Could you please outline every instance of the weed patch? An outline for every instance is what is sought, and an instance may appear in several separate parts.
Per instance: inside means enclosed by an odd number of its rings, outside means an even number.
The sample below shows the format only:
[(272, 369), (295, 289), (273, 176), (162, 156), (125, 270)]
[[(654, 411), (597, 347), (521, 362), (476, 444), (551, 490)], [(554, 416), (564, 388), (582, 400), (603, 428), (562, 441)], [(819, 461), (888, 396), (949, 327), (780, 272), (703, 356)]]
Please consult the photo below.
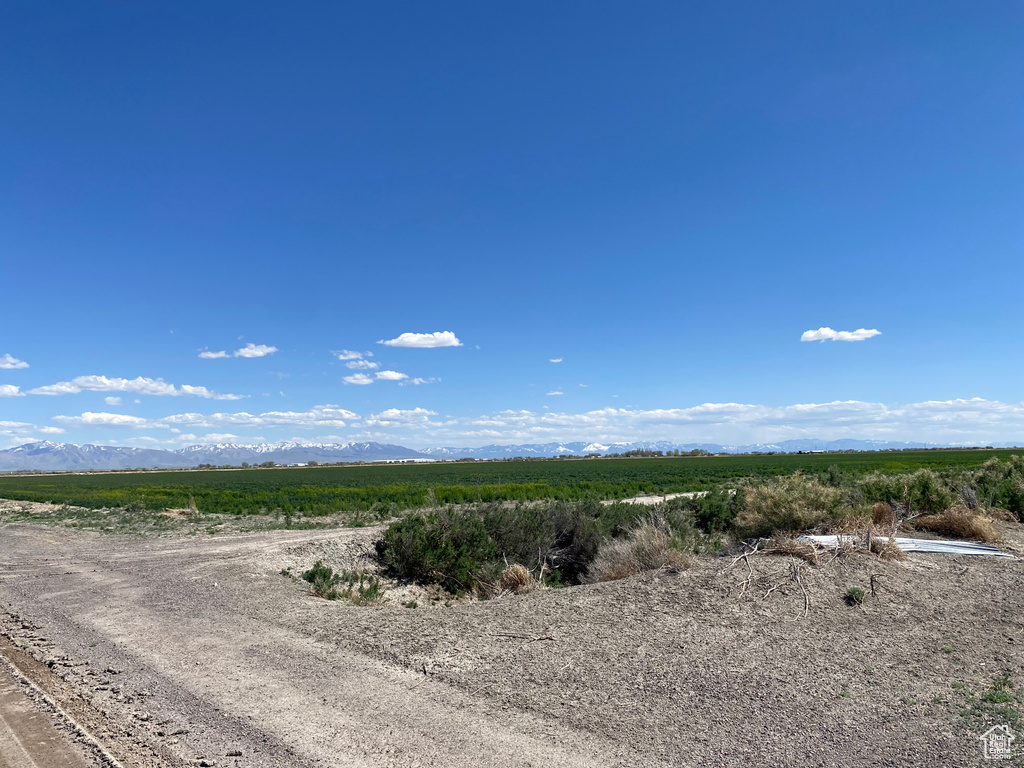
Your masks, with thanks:
[(611, 581), (633, 576), (645, 571), (667, 569), (679, 570), (692, 566), (695, 551), (702, 549), (704, 537), (697, 532), (679, 526), (674, 528), (663, 516), (651, 515), (636, 523), (625, 536), (607, 541), (599, 550), (588, 574), (588, 581)]
[[(368, 605), (379, 604), (385, 601), (384, 590), (378, 578), (360, 571), (344, 570), (336, 574), (331, 567), (318, 560), (313, 567), (302, 573), (301, 578), (310, 584), (310, 594), (329, 600), (347, 600), (355, 605)], [(286, 568), (281, 574), (291, 576)]]
[(971, 690), (966, 684), (957, 682), (952, 684), (953, 690), (960, 694), (963, 707), (960, 714), (972, 729), (980, 730), (991, 725), (1006, 724), (1016, 730), (1020, 728), (1022, 723), (1022, 707), (1024, 707), (1024, 691), (1014, 682), (1008, 673), (994, 678), (988, 686), (980, 690)]
[(915, 527), (933, 532), (937, 534), (960, 539), (984, 542), (994, 542), (999, 540), (999, 536), (993, 525), (992, 519), (969, 509), (965, 505), (946, 510), (938, 514), (920, 517), (914, 521)]

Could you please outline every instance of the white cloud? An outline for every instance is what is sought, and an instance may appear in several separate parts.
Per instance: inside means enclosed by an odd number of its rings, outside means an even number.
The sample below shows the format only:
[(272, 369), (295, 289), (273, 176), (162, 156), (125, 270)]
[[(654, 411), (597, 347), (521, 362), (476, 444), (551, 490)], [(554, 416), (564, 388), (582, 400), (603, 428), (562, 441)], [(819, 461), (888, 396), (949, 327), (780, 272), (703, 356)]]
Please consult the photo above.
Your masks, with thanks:
[(372, 377), (366, 374), (360, 373), (344, 377), (343, 380), (345, 384), (362, 386), (372, 384), (374, 380)]
[(370, 427), (419, 426), (419, 427), (431, 425), (430, 416), (437, 416), (436, 412), (418, 407), (410, 410), (387, 409), (377, 414), (371, 414), (364, 419), (364, 424)]
[(39, 435), (51, 435), (62, 434), (66, 431), (58, 427), (48, 426), (39, 426), (31, 423), (0, 420), (0, 437), (6, 438), (10, 447), (18, 446), (34, 439), (39, 439)]
[(109, 405), (122, 405), (122, 398), (117, 396), (109, 396), (104, 399), (105, 403)]
[(234, 357), (253, 358), (257, 358), (270, 355), (278, 351), (277, 347), (266, 345), (258, 345), (251, 343), (247, 343), (243, 348), (239, 349), (234, 352)]
[(278, 351), (278, 348), (270, 345), (257, 345), (252, 343), (248, 343), (243, 347), (236, 350), (232, 353), (225, 351), (214, 351), (204, 350), (199, 353), (199, 358), (206, 359), (223, 359), (231, 357), (252, 358), (258, 358), (270, 355)]
[(376, 372), (376, 380), (395, 381), (400, 381), (409, 378), (407, 374), (389, 370)]
[(103, 427), (107, 426), (120, 427), (134, 427), (138, 428), (156, 426), (146, 419), (129, 415), (100, 412), (84, 412), (79, 417), (55, 416), (54, 420), (72, 427)]
[(342, 350), (333, 352), (337, 359), (342, 361), (357, 360), (367, 357), (373, 357), (373, 352), (362, 352), (344, 349)]
[(423, 333), (403, 333), (394, 339), (377, 341), (377, 343), (392, 347), (425, 348), (456, 347), (462, 346), (462, 342), (450, 331)]
[(346, 363), (346, 367), (355, 370), (375, 370), (379, 367), (379, 363), (370, 361), (363, 359), (355, 359)]
[(6, 385), (0, 385), (0, 397), (17, 397), (24, 396), (24, 393), (20, 392), (20, 386), (12, 385), (4, 384)]
[(564, 395), (563, 391), (554, 390), (556, 391), (551, 391), (547, 392), (548, 397), (549, 396), (557, 396)]
[(849, 342), (862, 341), (882, 334), (877, 329), (867, 329), (861, 328), (854, 331), (836, 331), (828, 327), (822, 327), (816, 330), (808, 330), (803, 333), (800, 340), (803, 342), (814, 341), (844, 341)]
[(0, 369), (19, 369), (28, 368), (29, 364), (26, 362), (13, 357), (10, 353), (6, 353), (0, 357)]
[(119, 414), (85, 412), (79, 416), (55, 416), (54, 420), (67, 426), (77, 427), (98, 426), (114, 426), (163, 429), (167, 429), (176, 434), (179, 427), (221, 429), (225, 428), (302, 427), (320, 428), (325, 427), (344, 427), (351, 421), (359, 419), (359, 415), (335, 405), (317, 405), (305, 412), (271, 411), (258, 414), (251, 414), (246, 412), (205, 414), (195, 413), (176, 414), (158, 419), (147, 419)]
[(426, 378), (415, 377), (415, 378), (410, 379), (399, 382), (399, 386), (405, 386), (410, 385), (417, 386), (431, 384), (441, 381), (439, 380), (441, 379), (432, 377)]
[(558, 357), (560, 358), (555, 358), (549, 359), (549, 362), (554, 363), (559, 363), (563, 362), (563, 357)]
[(193, 396), (207, 399), (226, 400), (239, 400), (246, 396), (231, 394), (220, 394), (201, 386), (184, 385), (177, 387), (160, 379), (141, 377), (135, 379), (113, 378), (98, 375), (79, 376), (71, 380), (28, 390), (28, 394), (53, 396), (79, 393), (83, 391), (112, 392), (129, 392), (137, 394), (156, 396)]
[[(350, 433), (345, 439), (379, 439), (412, 447), (447, 445), (466, 446), (497, 442), (518, 443), (580, 440), (607, 444), (643, 440), (665, 440), (678, 443), (769, 444), (797, 438), (832, 440), (846, 438), (980, 445), (1024, 440), (1024, 404), (972, 398), (893, 405), (860, 401), (840, 401), (773, 406), (743, 403), (705, 403), (689, 407), (650, 409), (607, 407), (583, 412), (506, 410), (471, 416), (441, 417), (425, 408), (381, 410), (361, 420), (359, 415), (334, 405), (315, 406), (307, 411), (271, 411), (260, 413), (181, 413), (153, 419), (110, 413), (85, 412), (78, 416), (54, 416), (55, 428), (121, 428), (133, 434), (177, 435), (177, 430), (193, 435), (207, 432), (245, 434), (239, 430), (265, 430), (274, 428), (334, 435), (339, 428), (366, 428), (359, 438)], [(21, 422), (0, 422), (0, 438), (40, 436), (45, 428)], [(180, 437), (181, 443), (197, 439)]]
[(811, 438), (826, 440), (846, 438), (984, 445), (1004, 441), (1024, 441), (1024, 403), (1010, 404), (976, 398), (896, 406), (858, 401), (844, 401), (776, 406), (735, 403), (707, 403), (687, 408), (649, 409), (611, 407), (581, 413), (516, 411), (501, 411), (478, 417), (451, 419), (416, 436), (416, 445), (466, 445), (500, 441), (513, 443), (555, 440), (595, 440), (606, 443), (645, 440), (665, 440), (683, 443), (713, 442), (728, 445), (777, 442), (788, 439)]

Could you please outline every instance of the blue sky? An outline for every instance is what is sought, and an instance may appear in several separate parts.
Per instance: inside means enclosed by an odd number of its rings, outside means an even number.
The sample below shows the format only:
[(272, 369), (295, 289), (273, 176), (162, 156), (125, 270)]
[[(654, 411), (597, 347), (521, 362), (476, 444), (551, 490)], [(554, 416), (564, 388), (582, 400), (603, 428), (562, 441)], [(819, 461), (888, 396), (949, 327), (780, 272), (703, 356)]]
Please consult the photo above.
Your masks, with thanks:
[[(5, 310), (0, 342), (0, 448), (39, 439), (164, 447), (210, 442), (381, 440), (415, 447), (585, 439), (742, 443), (809, 437), (975, 442), (1024, 441), (1024, 359), (1020, 319), (1024, 278), (1024, 8), (1017, 2), (718, 3), (264, 3), (8, 3), (0, 13), (0, 289)], [(800, 341), (822, 327), (848, 336)]]

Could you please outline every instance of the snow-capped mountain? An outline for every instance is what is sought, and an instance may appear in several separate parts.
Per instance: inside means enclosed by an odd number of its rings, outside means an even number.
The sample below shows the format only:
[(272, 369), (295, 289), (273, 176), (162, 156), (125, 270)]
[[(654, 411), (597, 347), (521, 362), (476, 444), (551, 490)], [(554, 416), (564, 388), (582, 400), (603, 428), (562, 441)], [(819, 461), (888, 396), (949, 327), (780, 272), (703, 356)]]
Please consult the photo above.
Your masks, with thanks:
[(169, 450), (87, 445), (82, 446), (44, 441), (24, 445), (0, 452), (0, 471), (33, 471), (104, 470), (142, 468), (190, 468), (201, 464), (224, 465), (258, 464), (271, 461), (277, 464), (306, 463), (312, 461), (323, 463), (416, 459), (427, 459), (424, 454), (404, 447), (370, 442), (338, 444), (308, 444), (293, 442), (248, 445), (228, 444), (197, 445), (174, 451)]
[(45, 471), (58, 471), (100, 469), (125, 469), (147, 467), (180, 468), (195, 466), (192, 462), (174, 452), (157, 449), (87, 445), (76, 445), (44, 441), (24, 445), (0, 452), (0, 471), (38, 470)]
[[(228, 443), (192, 446), (177, 450), (67, 444), (48, 441), (31, 443), (0, 452), (0, 471), (61, 471), (148, 468), (189, 468), (207, 464), (218, 466), (265, 463), (287, 464), (388, 461), (397, 460), (452, 460), (472, 458), (480, 460), (621, 454), (637, 450), (688, 453), (696, 449), (714, 453), (755, 453), (813, 451), (865, 451), (922, 449), (954, 446), (922, 443), (847, 439), (831, 441), (800, 439), (772, 443), (729, 446), (707, 443), (677, 443), (653, 441), (600, 443), (591, 441), (512, 445), (491, 445), (475, 448), (444, 447), (419, 450), (373, 442), (351, 442), (343, 444), (312, 444), (293, 441), (250, 445)], [(1016, 447), (1019, 443), (997, 443), (991, 447)]]

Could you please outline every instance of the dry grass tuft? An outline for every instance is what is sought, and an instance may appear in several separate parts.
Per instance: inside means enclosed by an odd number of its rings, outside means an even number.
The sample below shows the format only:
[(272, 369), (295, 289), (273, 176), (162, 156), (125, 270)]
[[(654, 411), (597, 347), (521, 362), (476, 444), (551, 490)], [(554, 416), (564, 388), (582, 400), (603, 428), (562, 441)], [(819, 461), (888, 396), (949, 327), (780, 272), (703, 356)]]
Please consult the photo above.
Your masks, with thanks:
[(978, 514), (964, 506), (949, 509), (939, 514), (924, 516), (916, 519), (914, 523), (917, 528), (958, 539), (986, 542), (995, 542), (999, 540), (999, 536), (994, 527), (992, 518)]
[(815, 545), (807, 541), (800, 541), (792, 536), (781, 535), (772, 539), (771, 546), (762, 551), (766, 554), (772, 554), (797, 557), (813, 565), (820, 565), (820, 551)]
[(674, 544), (673, 530), (663, 518), (652, 517), (631, 530), (629, 537), (608, 542), (602, 546), (589, 570), (592, 579), (598, 581), (612, 581), (633, 576), (645, 571), (667, 568), (681, 570), (692, 566), (696, 558), (681, 551)]
[(873, 537), (871, 543), (871, 551), (884, 561), (899, 561), (907, 559), (907, 555), (899, 547), (892, 538)]
[(531, 584), (531, 578), (528, 570), (525, 566), (515, 563), (506, 568), (502, 573), (500, 582), (502, 590), (517, 593), (527, 590)]
[[(859, 536), (864, 534), (869, 530), (874, 534), (880, 533), (880, 529), (876, 528), (872, 519), (865, 515), (848, 515), (829, 522), (825, 527), (828, 533), (849, 536)], [(882, 535), (889, 535), (891, 529), (887, 529)]]
[(897, 520), (895, 511), (891, 505), (885, 502), (876, 502), (872, 508), (872, 522), (876, 525), (892, 530), (896, 526)]

